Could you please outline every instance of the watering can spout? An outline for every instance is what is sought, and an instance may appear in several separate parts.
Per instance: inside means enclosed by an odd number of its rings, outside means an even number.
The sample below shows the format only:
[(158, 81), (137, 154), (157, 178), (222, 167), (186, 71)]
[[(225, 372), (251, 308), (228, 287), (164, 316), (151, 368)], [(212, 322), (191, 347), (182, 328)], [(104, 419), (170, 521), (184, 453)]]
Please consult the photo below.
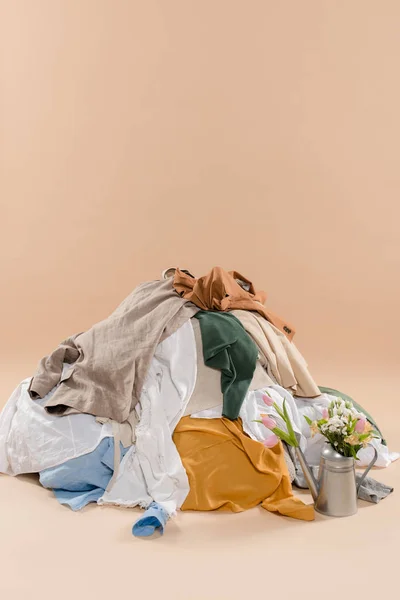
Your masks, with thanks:
[(295, 450), (297, 458), (301, 467), (308, 486), (315, 503), (319, 493), (319, 484), (311, 470), (302, 451), (299, 447), (295, 447)]

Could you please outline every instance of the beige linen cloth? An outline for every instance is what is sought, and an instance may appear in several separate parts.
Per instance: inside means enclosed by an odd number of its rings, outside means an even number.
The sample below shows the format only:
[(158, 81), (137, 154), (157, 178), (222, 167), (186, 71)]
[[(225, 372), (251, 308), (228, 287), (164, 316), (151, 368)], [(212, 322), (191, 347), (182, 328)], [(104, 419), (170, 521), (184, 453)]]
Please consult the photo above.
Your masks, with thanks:
[(271, 378), (294, 395), (301, 397), (315, 397), (320, 395), (320, 390), (309, 373), (306, 361), (293, 343), (276, 327), (256, 312), (241, 310), (232, 310), (232, 314), (239, 319), (247, 332), (257, 344), (262, 365), (267, 371)]
[[(87, 331), (67, 339), (50, 355), (42, 359), (36, 373), (30, 383), (29, 391), (32, 398), (43, 398), (61, 380), (61, 384), (45, 404), (46, 410), (61, 415), (82, 412), (121, 423), (127, 420), (138, 399), (157, 345), (163, 340), (179, 329), (184, 323), (198, 312), (198, 308), (178, 295), (174, 289), (172, 279), (145, 283), (136, 288), (118, 307), (108, 318), (95, 325)], [(61, 376), (64, 363), (73, 363), (62, 379)]]

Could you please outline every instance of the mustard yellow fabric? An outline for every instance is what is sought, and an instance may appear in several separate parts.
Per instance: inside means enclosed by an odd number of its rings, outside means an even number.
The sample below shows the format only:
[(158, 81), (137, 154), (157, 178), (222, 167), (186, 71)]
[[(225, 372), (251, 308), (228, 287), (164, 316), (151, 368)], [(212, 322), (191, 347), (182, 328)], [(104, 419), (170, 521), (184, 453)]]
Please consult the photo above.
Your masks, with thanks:
[(309, 521), (314, 520), (314, 507), (304, 504), (300, 499), (293, 496), (288, 470), (285, 462), (283, 448), (281, 443), (271, 449), (267, 449), (260, 443), (253, 440), (244, 433), (241, 420), (231, 421), (225, 418), (215, 419), (195, 419), (183, 417), (175, 430), (173, 438), (189, 478), (190, 492), (181, 509), (206, 511), (213, 510), (240, 512), (260, 504), (267, 510), (298, 519)]

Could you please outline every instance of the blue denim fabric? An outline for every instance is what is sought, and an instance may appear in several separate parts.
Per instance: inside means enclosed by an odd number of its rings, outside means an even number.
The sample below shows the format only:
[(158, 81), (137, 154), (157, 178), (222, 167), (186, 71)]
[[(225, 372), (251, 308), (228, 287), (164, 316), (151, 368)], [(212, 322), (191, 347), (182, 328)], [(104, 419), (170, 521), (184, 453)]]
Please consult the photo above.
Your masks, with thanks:
[[(94, 451), (66, 462), (58, 466), (40, 472), (40, 482), (44, 487), (52, 489), (57, 499), (61, 504), (65, 504), (75, 511), (79, 510), (91, 502), (96, 502), (103, 495), (114, 472), (114, 438), (109, 437), (102, 440)], [(129, 448), (123, 448), (121, 443), (121, 460)]]
[(156, 529), (160, 530), (161, 535), (163, 534), (166, 523), (169, 517), (168, 513), (159, 505), (154, 501), (145, 512), (143, 516), (137, 520), (133, 526), (132, 531), (133, 535), (137, 537), (147, 537), (152, 535)]

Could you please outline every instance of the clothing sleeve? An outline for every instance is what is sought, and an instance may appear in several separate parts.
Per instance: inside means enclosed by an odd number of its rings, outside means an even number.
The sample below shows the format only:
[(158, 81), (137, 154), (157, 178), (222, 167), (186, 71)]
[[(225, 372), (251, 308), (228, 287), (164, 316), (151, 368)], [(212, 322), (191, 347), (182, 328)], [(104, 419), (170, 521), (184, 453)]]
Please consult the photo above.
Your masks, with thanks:
[(81, 334), (77, 334), (64, 341), (48, 356), (43, 358), (40, 362), (37, 370), (31, 381), (28, 389), (30, 397), (33, 399), (42, 398), (48, 394), (60, 381), (63, 368), (63, 363), (73, 363), (79, 358), (80, 352), (75, 343), (76, 338)]

